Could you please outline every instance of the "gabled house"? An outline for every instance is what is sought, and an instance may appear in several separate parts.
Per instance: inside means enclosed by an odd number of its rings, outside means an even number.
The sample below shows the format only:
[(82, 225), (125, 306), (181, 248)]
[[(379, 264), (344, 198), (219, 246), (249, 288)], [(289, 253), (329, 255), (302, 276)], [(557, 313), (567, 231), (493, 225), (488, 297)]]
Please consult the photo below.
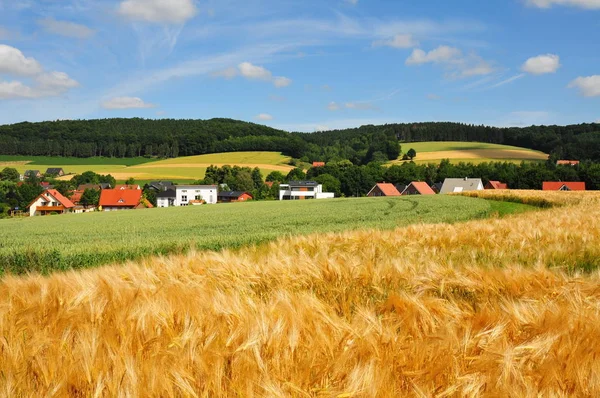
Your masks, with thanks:
[(33, 178), (41, 178), (42, 176), (42, 175), (39, 170), (26, 170), (24, 173), (24, 179)]
[(435, 195), (435, 192), (431, 188), (426, 182), (411, 182), (403, 191), (401, 194), (404, 195)]
[(508, 189), (508, 187), (506, 183), (502, 183), (498, 181), (487, 181), (489, 182), (485, 185), (484, 189), (489, 190), (493, 190)]
[(60, 177), (65, 175), (63, 168), (48, 168), (45, 174), (47, 176)]
[(167, 189), (167, 190), (160, 192), (156, 195), (157, 201), (157, 207), (168, 207), (175, 206), (175, 201), (177, 196), (176, 193), (175, 189)]
[(141, 188), (139, 185), (135, 184), (129, 184), (131, 185), (123, 184), (117, 184), (114, 189), (117, 190), (141, 190)]
[(244, 191), (223, 191), (218, 193), (218, 202), (221, 203), (243, 202), (245, 201), (252, 200), (253, 196), (249, 193)]
[(368, 197), (373, 197), (394, 196), (401, 196), (401, 194), (393, 184), (389, 183), (377, 183), (367, 194)]
[(86, 191), (82, 190), (76, 190), (72, 192), (70, 200), (76, 205), (79, 205), (83, 194)]
[(67, 198), (54, 189), (48, 189), (41, 194), (28, 205), (30, 216), (57, 214), (63, 214), (71, 212), (75, 206), (72, 201)]
[(172, 188), (157, 194), (157, 207), (184, 206), (198, 204), (203, 202), (207, 204), (217, 204), (217, 193), (218, 189), (217, 185), (174, 185)]
[(580, 164), (580, 161), (576, 160), (557, 160), (556, 165), (576, 166)]
[(443, 185), (443, 183), (439, 182), (437, 183), (435, 183), (431, 184), (430, 188), (437, 194), (439, 194)]
[(174, 187), (174, 185), (172, 181), (152, 181), (147, 185), (147, 189), (152, 190), (156, 192), (161, 192), (165, 191)]
[(455, 193), (471, 191), (483, 190), (484, 186), (482, 180), (479, 178), (446, 178), (444, 182), (440, 191), (441, 194), (451, 193)]
[(116, 189), (106, 189), (101, 191), (99, 203), (99, 206), (102, 211), (109, 211), (126, 210), (148, 208), (153, 208), (152, 204), (142, 197), (142, 191), (135, 189), (124, 189), (120, 190)]
[(312, 167), (316, 168), (317, 167), (323, 167), (325, 166), (325, 162), (318, 162), (316, 161), (312, 163)]
[(287, 184), (280, 184), (279, 196), (279, 200), (294, 200), (317, 199), (323, 199), (334, 198), (334, 193), (328, 192), (323, 192), (322, 185), (314, 181), (291, 181)]
[(586, 189), (585, 182), (543, 182), (542, 190), (547, 191), (585, 191)]

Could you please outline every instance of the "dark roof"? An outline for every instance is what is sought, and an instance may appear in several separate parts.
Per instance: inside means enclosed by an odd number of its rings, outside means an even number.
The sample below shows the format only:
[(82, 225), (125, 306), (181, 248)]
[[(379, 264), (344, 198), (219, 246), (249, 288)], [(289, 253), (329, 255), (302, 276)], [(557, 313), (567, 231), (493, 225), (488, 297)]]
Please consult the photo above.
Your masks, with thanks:
[(159, 191), (163, 191), (170, 188), (174, 186), (174, 185), (172, 181), (152, 181), (148, 184), (148, 188), (154, 189)]
[(223, 191), (218, 193), (218, 197), (231, 198), (237, 198), (248, 192), (242, 191)]
[(401, 184), (395, 184), (395, 188), (401, 193), (406, 189), (407, 185)]
[(40, 174), (40, 171), (38, 170), (26, 170), (24, 173), (25, 176), (29, 176), (31, 174), (35, 175)]
[(314, 181), (289, 181), (288, 185), (289, 184), (291, 186), (301, 186), (314, 187), (320, 184)]
[(62, 168), (48, 168), (46, 172), (46, 174), (59, 174), (60, 172), (64, 172)]
[(167, 189), (167, 190), (161, 192), (157, 194), (156, 198), (174, 198), (176, 197), (176, 193), (175, 190), (171, 189)]

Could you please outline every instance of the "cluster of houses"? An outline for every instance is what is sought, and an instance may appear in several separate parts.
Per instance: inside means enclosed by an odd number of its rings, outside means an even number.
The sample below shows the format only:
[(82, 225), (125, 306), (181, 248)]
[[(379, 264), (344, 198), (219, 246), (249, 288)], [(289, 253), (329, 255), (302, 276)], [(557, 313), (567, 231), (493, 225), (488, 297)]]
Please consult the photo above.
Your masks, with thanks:
[(23, 181), (30, 178), (42, 178), (43, 176), (52, 177), (61, 177), (65, 175), (63, 168), (48, 168), (45, 173), (42, 173), (38, 170), (27, 170), (20, 176), (20, 180)]

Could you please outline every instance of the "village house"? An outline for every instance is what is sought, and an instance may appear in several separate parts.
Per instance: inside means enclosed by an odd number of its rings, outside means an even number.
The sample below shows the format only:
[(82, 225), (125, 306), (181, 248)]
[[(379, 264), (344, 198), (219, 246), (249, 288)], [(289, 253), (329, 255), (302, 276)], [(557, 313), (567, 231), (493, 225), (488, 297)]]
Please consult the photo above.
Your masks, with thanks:
[(249, 193), (244, 191), (223, 191), (218, 193), (218, 203), (225, 203), (242, 202), (252, 200), (253, 196)]
[(108, 183), (101, 183), (97, 184), (82, 184), (78, 186), (77, 190), (80, 191), (84, 191), (87, 189), (101, 190), (106, 189), (110, 189), (111, 187), (112, 186)]
[(483, 190), (484, 186), (482, 180), (479, 178), (446, 178), (444, 182), (440, 191), (441, 194), (452, 193), (458, 193), (462, 192)]
[(75, 206), (72, 201), (67, 198), (54, 189), (48, 189), (41, 194), (28, 205), (30, 216), (34, 216), (56, 214), (61, 214), (70, 213)]
[(134, 189), (124, 189), (120, 190), (116, 189), (105, 189), (100, 192), (99, 207), (101, 211), (113, 211), (137, 209), (152, 208), (152, 204), (142, 197), (142, 191)]
[(312, 163), (312, 167), (316, 168), (319, 167), (323, 167), (325, 166), (325, 162), (320, 162), (316, 161)]
[(184, 206), (204, 203), (209, 204), (216, 204), (218, 189), (217, 185), (177, 185), (172, 188), (157, 194), (157, 207)]
[(24, 173), (24, 179), (35, 178), (41, 178), (42, 176), (42, 175), (39, 170), (26, 170)]
[(378, 183), (367, 193), (367, 197), (373, 197), (396, 196), (401, 196), (401, 194), (398, 190), (394, 184), (388, 183)]
[(572, 166), (576, 166), (580, 164), (580, 161), (576, 160), (557, 160), (556, 164), (557, 166), (561, 165)]
[(412, 182), (402, 191), (401, 195), (434, 195), (436, 194), (426, 182)]
[(172, 181), (152, 181), (147, 185), (147, 189), (152, 190), (156, 192), (161, 192), (165, 191), (174, 187), (174, 185)]
[(63, 168), (48, 168), (45, 174), (46, 176), (59, 177), (64, 176), (65, 174)]
[(322, 191), (322, 185), (314, 181), (291, 181), (287, 184), (280, 184), (279, 200), (294, 200), (317, 199), (323, 199), (334, 198), (334, 193)]
[(586, 187), (585, 182), (543, 182), (542, 190), (547, 191), (585, 191)]
[(498, 181), (487, 181), (489, 182), (485, 185), (484, 189), (489, 190), (495, 190), (508, 189), (508, 187), (506, 183), (502, 183)]

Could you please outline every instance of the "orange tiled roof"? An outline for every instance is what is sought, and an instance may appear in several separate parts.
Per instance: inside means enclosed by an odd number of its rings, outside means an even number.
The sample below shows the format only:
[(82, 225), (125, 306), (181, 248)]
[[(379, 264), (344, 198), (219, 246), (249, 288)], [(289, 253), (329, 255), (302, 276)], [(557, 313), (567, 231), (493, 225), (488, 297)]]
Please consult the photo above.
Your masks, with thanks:
[(410, 186), (411, 185), (422, 195), (435, 195), (435, 193), (429, 185), (425, 182), (411, 182)]
[(389, 183), (378, 183), (376, 185), (385, 196), (400, 196), (400, 193), (393, 184)]
[(543, 190), (548, 191), (559, 191), (564, 185), (568, 188), (573, 191), (586, 191), (585, 182), (543, 182)]
[(142, 191), (135, 189), (125, 189), (121, 190), (117, 189), (107, 189), (101, 191), (99, 205), (105, 207), (134, 207), (139, 205), (142, 198)]

